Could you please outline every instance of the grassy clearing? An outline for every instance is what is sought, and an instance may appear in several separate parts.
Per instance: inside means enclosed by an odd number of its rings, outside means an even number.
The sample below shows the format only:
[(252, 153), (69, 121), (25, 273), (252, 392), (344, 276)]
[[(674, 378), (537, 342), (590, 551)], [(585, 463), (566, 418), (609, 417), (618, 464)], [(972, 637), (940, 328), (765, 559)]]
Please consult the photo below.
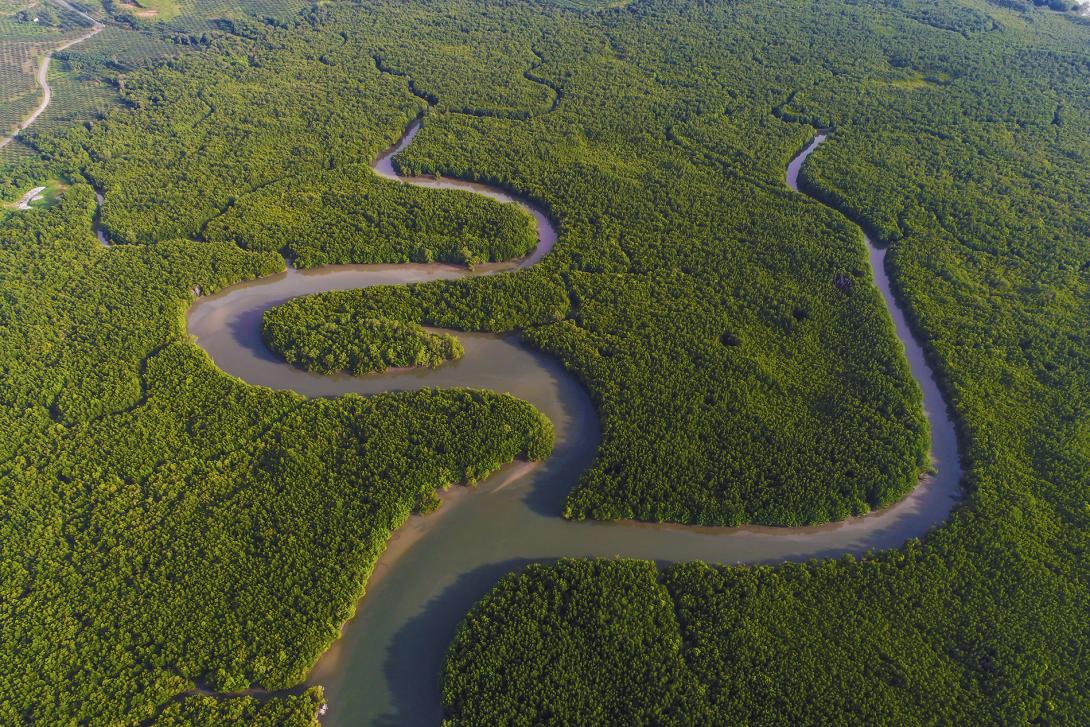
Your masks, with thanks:
[(175, 19), (181, 12), (181, 8), (176, 0), (134, 0), (130, 2), (124, 2), (117, 4), (121, 10), (140, 20), (149, 21), (163, 21)]
[(60, 199), (70, 186), (66, 181), (54, 178), (44, 182), (45, 189), (33, 198), (30, 202), (30, 206), (35, 209), (48, 208), (57, 204)]

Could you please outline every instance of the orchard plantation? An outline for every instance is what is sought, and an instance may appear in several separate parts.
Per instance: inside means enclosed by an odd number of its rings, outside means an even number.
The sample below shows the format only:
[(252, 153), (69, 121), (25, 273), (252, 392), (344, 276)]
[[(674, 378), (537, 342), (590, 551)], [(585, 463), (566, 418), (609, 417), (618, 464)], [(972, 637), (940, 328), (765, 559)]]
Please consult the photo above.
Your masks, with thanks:
[[(1067, 7), (1009, 0), (778, 0), (488, 1), (80, 0), (106, 30), (56, 55), (51, 109), (0, 154), (0, 196), (8, 203), (47, 181), (54, 192), (29, 210), (0, 207), (0, 695), (0, 724), (314, 724), (324, 697), (299, 685), (351, 616), (389, 539), (412, 514), (434, 510), (440, 489), (478, 481), (514, 459), (545, 460), (553, 448), (553, 424), (530, 405), (498, 390), (442, 389), (323, 399), (255, 387), (223, 374), (187, 334), (185, 312), (195, 299), (245, 280), (326, 264), (436, 262), (471, 265), (524, 257), (535, 245), (532, 221), (517, 208), (463, 192), (420, 189), (376, 176), (369, 166), (419, 116), (422, 131), (395, 161), (399, 171), (489, 182), (540, 204), (560, 231), (554, 250), (532, 268), (483, 277), (327, 293), (290, 300), (266, 313), (262, 332), (274, 355), (319, 374), (449, 365), (463, 353), (454, 330), (508, 333), (554, 357), (586, 387), (601, 421), (601, 444), (557, 518), (800, 527), (861, 515), (902, 499), (928, 468), (928, 426), (918, 388), (872, 276), (859, 224), (888, 249), (887, 271), (952, 405), (964, 456), (963, 502), (943, 525), (895, 550), (795, 564), (745, 565), (582, 559), (536, 564), (509, 574), (465, 617), (438, 680), (450, 724), (1090, 724), (1090, 184), (1090, 22)], [(48, 27), (25, 28), (30, 1), (0, 19), (0, 43), (60, 43), (89, 22), (54, 4)], [(802, 170), (803, 196), (784, 185), (784, 168), (821, 128), (832, 132)]]

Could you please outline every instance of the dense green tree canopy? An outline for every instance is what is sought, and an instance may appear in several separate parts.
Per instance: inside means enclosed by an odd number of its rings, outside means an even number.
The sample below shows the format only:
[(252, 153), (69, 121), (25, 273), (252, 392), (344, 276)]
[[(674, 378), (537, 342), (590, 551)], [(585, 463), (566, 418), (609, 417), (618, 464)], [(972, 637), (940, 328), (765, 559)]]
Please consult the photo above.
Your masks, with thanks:
[[(449, 656), (445, 696), (452, 723), (483, 725), (498, 693), (511, 706), (513, 723), (544, 721), (562, 704), (574, 722), (623, 721), (627, 713), (611, 702), (632, 670), (674, 673), (693, 690), (681, 723), (1082, 723), (1088, 720), (1084, 623), (1088, 600), (1085, 553), (1090, 454), (1090, 343), (1085, 324), (1090, 307), (1090, 202), (1085, 181), (1090, 153), (1088, 29), (1079, 21), (1052, 15), (1018, 15), (975, 4), (964, 12), (943, 8), (946, 17), (990, 16), (992, 27), (950, 34), (927, 6), (829, 3), (777, 11), (774, 23), (762, 7), (739, 4), (673, 10), (666, 3), (635, 6), (616, 20), (618, 44), (659, 73), (669, 55), (650, 48), (683, 46), (704, 60), (684, 72), (722, 80), (731, 92), (723, 107), (707, 103), (671, 129), (670, 137), (731, 175), (747, 175), (757, 187), (770, 182), (784, 156), (767, 172), (756, 149), (772, 140), (767, 123), (747, 120), (750, 109), (772, 108), (779, 118), (836, 129), (803, 170), (807, 189), (876, 232), (889, 247), (889, 268), (949, 392), (966, 441), (968, 504), (921, 545), (864, 559), (774, 568), (713, 568), (697, 564), (661, 570), (656, 582), (626, 573), (613, 587), (617, 602), (666, 588), (679, 621), (650, 627), (636, 619), (621, 637), (602, 628), (614, 604), (595, 586), (568, 576), (569, 565), (538, 569), (502, 583), (467, 621)], [(612, 665), (609, 654), (635, 638), (666, 640), (680, 635), (683, 666), (668, 652), (648, 649), (639, 664)], [(560, 682), (543, 686), (537, 675), (567, 647), (598, 639), (599, 646)], [(678, 29), (678, 36), (656, 42), (636, 30), (638, 14)], [(730, 65), (716, 66), (696, 18), (715, 28)], [(582, 614), (547, 608), (547, 604), (592, 598), (601, 605)], [(513, 646), (533, 633), (563, 633), (526, 652)], [(437, 144), (421, 168), (445, 160)], [(670, 709), (678, 698), (666, 690), (657, 708)], [(587, 701), (586, 690), (602, 689), (598, 702)], [(499, 659), (509, 666), (501, 675), (492, 667)]]
[(298, 308), (270, 312), (263, 322), (263, 335), (269, 347), (282, 355), (290, 363), (306, 370), (327, 373), (347, 372), (357, 375), (384, 370), (391, 367), (435, 367), (445, 361), (460, 358), (465, 351), (454, 335), (429, 331), (416, 324), (383, 318), (366, 318), (343, 322), (337, 318), (302, 321), (292, 315)]
[[(30, 138), (42, 158), (10, 171), (7, 191), (44, 172), (75, 183), (54, 208), (10, 215), (0, 226), (0, 510), (0, 722), (130, 722), (311, 715), (318, 702), (169, 701), (201, 684), (217, 692), (296, 685), (352, 612), (379, 552), (412, 511), (432, 507), (436, 489), (479, 476), (518, 456), (547, 456), (552, 428), (533, 408), (499, 393), (454, 390), (318, 401), (247, 386), (221, 374), (185, 336), (183, 313), (194, 295), (282, 269), (281, 251), (310, 266), (327, 262), (496, 259), (524, 254), (532, 242), (527, 220), (513, 209), (451, 193), (423, 192), (373, 178), (365, 167), (424, 111), (424, 130), (399, 160), (402, 171), (489, 180), (542, 202), (562, 232), (554, 252), (534, 269), (486, 278), (322, 295), (291, 302), (273, 314), (280, 351), (361, 351), (370, 334), (420, 341), (418, 325), (510, 332), (555, 355), (588, 386), (603, 422), (602, 448), (568, 500), (566, 516), (729, 524), (826, 522), (886, 504), (907, 492), (926, 463), (926, 428), (918, 393), (870, 275), (857, 220), (890, 246), (889, 270), (955, 407), (967, 460), (967, 504), (923, 543), (873, 557), (773, 568), (566, 562), (506, 578), (469, 618), (451, 650), (444, 683), (447, 712), (454, 724), (565, 722), (1089, 722), (1087, 526), (1090, 522), (1090, 191), (1090, 28), (1074, 17), (973, 1), (780, 3), (644, 0), (625, 5), (373, 0), (194, 25), (189, 14), (135, 32), (184, 50), (146, 69), (110, 70), (124, 103), (99, 120)], [(804, 170), (805, 188), (840, 212), (785, 189), (782, 170), (816, 126), (835, 130)], [(92, 238), (93, 191), (105, 192), (102, 223), (120, 245), (105, 251)]]
[[(645, 70), (669, 44), (697, 42), (681, 32), (656, 41), (632, 25), (655, 6), (585, 20), (509, 4), (468, 6), (453, 15), (379, 4), (362, 8), (335, 6), (312, 11), (285, 31), (270, 25), (245, 28), (247, 63), (240, 62), (238, 37), (222, 40), (216, 53), (190, 54), (170, 63), (165, 72), (131, 74), (124, 93), (135, 109), (114, 113), (103, 122), (39, 141), (60, 164), (73, 165), (105, 191), (103, 223), (121, 242), (152, 243), (167, 234), (235, 241), (251, 249), (288, 251), (304, 264), (442, 259), (469, 261), (521, 255), (529, 248), (530, 222), (516, 211), (467, 194), (414, 189), (375, 178), (364, 167), (412, 116), (431, 103), (422, 133), (398, 159), (401, 170), (482, 179), (528, 193), (552, 212), (563, 235), (539, 276), (511, 284), (511, 299), (494, 298), (488, 330), (520, 329), (529, 341), (556, 355), (589, 385), (603, 419), (603, 446), (565, 509), (570, 518), (632, 518), (733, 525), (748, 522), (791, 525), (835, 520), (891, 503), (913, 486), (926, 463), (926, 429), (918, 393), (870, 276), (857, 231), (843, 219), (784, 190), (782, 165), (807, 137), (805, 128), (767, 117), (766, 159), (745, 172), (767, 178), (766, 185), (723, 173), (677, 140), (700, 134), (726, 92), (710, 83), (701, 88), (673, 61)], [(472, 329), (483, 312), (455, 315), (461, 289), (503, 292), (488, 282), (439, 285), (441, 304), (405, 312), (406, 320)], [(287, 331), (286, 319), (310, 330), (328, 306), (316, 295), (278, 318), (279, 351), (318, 350), (311, 330)], [(370, 302), (386, 293), (366, 290), (353, 313), (338, 293), (336, 327), (360, 332), (391, 313)], [(566, 289), (566, 315), (534, 319), (519, 314), (541, 285)], [(542, 107), (531, 92), (493, 97), (500, 76), (514, 89), (546, 89), (557, 101)], [(644, 46), (628, 62), (613, 36)], [(351, 356), (336, 355), (324, 369), (352, 368)], [(728, 63), (721, 51), (706, 50), (708, 63)], [(169, 158), (167, 180), (152, 159)], [(527, 113), (509, 113), (516, 100)], [(449, 242), (430, 242), (444, 230)]]
[[(171, 242), (105, 249), (90, 234), (94, 197), (88, 185), (78, 185), (53, 208), (16, 214), (0, 230), (0, 378), (0, 474), (4, 548), (0, 569), (0, 720), (5, 723), (142, 722), (174, 696), (199, 684), (218, 692), (293, 686), (338, 635), (388, 538), (414, 510), (433, 508), (436, 489), (482, 477), (518, 456), (541, 459), (551, 450), (552, 425), (528, 405), (503, 394), (473, 391), (426, 391), (369, 398), (315, 399), (250, 387), (217, 371), (205, 353), (187, 340), (183, 314), (195, 293), (282, 269), (282, 258), (221, 243)], [(279, 711), (242, 705), (236, 713), (259, 724), (280, 724)], [(164, 712), (166, 723), (198, 718), (209, 705)], [(320, 698), (282, 710), (311, 718)]]

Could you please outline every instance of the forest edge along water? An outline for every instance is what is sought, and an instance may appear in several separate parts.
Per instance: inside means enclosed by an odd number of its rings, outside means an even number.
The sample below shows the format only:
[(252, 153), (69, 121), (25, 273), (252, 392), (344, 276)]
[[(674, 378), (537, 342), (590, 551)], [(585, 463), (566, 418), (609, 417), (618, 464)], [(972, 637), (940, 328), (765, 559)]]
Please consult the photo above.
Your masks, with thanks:
[[(820, 526), (793, 528), (755, 526), (707, 527), (635, 522), (572, 522), (560, 517), (565, 497), (594, 458), (599, 438), (599, 420), (585, 389), (557, 361), (520, 343), (517, 337), (459, 332), (466, 356), (435, 369), (412, 369), (360, 377), (315, 375), (293, 367), (267, 350), (261, 335), (262, 313), (295, 297), (327, 291), (486, 275), (532, 265), (550, 251), (558, 232), (540, 207), (487, 185), (449, 179), (399, 178), (391, 159), (411, 142), (421, 125), (414, 120), (399, 142), (373, 164), (382, 177), (433, 188), (468, 190), (520, 205), (538, 220), (539, 245), (529, 257), (513, 263), (495, 263), (470, 270), (447, 265), (346, 265), (287, 272), (231, 287), (194, 303), (187, 316), (189, 332), (222, 370), (253, 384), (294, 391), (309, 396), (363, 395), (429, 387), (463, 386), (507, 392), (534, 405), (554, 422), (556, 433), (555, 451), (543, 464), (514, 463), (472, 488), (455, 487), (443, 497), (443, 507), (430, 515), (413, 517), (392, 538), (367, 584), (367, 592), (336, 643), (314, 665), (307, 683), (323, 684), (330, 705), (323, 724), (437, 724), (442, 718), (438, 677), (446, 649), (462, 617), (502, 576), (532, 562), (547, 562), (563, 557), (632, 557), (665, 563), (700, 560), (713, 563), (772, 563), (832, 557), (898, 547), (944, 521), (959, 499), (961, 471), (955, 427), (939, 386), (892, 290), (885, 269), (885, 252), (865, 235), (872, 271), (922, 393), (930, 429), (933, 469), (904, 499), (879, 511)], [(822, 131), (787, 166), (787, 186), (798, 192), (798, 170), (828, 135)]]

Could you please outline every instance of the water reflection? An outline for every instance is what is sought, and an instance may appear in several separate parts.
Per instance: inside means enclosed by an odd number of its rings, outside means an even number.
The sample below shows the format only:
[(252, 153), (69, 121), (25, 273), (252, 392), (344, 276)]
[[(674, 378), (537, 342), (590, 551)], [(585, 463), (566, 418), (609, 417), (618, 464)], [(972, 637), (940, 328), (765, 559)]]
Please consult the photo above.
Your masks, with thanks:
[[(553, 455), (539, 466), (510, 465), (474, 488), (453, 488), (436, 514), (413, 518), (397, 533), (377, 565), (355, 618), (344, 627), (342, 639), (317, 663), (310, 680), (324, 685), (331, 706), (325, 724), (437, 724), (441, 717), (438, 676), (445, 650), (463, 614), (503, 575), (530, 563), (570, 556), (643, 558), (664, 563), (693, 560), (721, 563), (772, 563), (838, 556), (900, 546), (909, 538), (920, 537), (947, 517), (957, 500), (961, 475), (954, 425), (923, 354), (893, 296), (884, 267), (884, 252), (867, 240), (874, 277), (891, 314), (913, 372), (922, 389), (931, 429), (932, 452), (937, 474), (926, 478), (905, 499), (881, 511), (823, 526), (799, 528), (742, 527), (722, 528), (623, 522), (570, 522), (559, 517), (564, 499), (593, 459), (600, 436), (597, 415), (584, 389), (558, 362), (520, 343), (517, 337), (459, 333), (466, 350), (464, 358), (435, 369), (408, 370), (363, 377), (314, 375), (291, 367), (265, 349), (260, 330), (262, 312), (297, 296), (327, 291), (465, 277), (475, 273), (446, 265), (338, 266), (303, 272), (295, 271), (239, 285), (197, 302), (188, 313), (189, 331), (222, 369), (251, 383), (316, 396), (375, 393), (427, 387), (469, 386), (508, 392), (533, 404), (553, 421), (558, 441)], [(531, 265), (549, 251), (557, 233), (541, 209), (533, 208), (542, 244), (519, 266)], [(483, 192), (505, 201), (519, 201), (501, 191), (453, 180), (413, 180), (409, 182)], [(392, 176), (391, 156), (409, 143), (419, 127), (415, 122), (397, 146), (378, 161), (377, 171)], [(788, 166), (787, 181), (793, 190), (803, 161), (826, 137), (822, 134)], [(509, 264), (486, 267), (485, 274), (514, 267)]]

